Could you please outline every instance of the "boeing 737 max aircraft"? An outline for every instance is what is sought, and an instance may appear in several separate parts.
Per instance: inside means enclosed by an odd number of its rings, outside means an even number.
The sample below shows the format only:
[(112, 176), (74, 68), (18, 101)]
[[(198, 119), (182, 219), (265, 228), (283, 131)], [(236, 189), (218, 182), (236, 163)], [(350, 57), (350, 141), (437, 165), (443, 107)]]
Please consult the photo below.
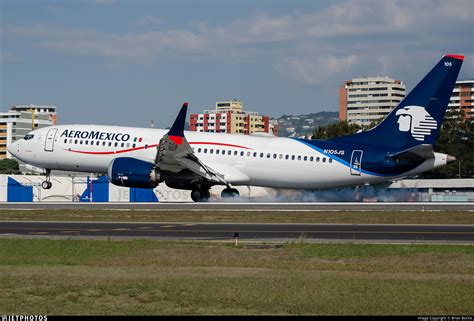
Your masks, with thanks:
[(433, 146), (437, 137), (464, 57), (459, 55), (445, 55), (425, 77), (379, 125), (368, 131), (329, 140), (314, 140), (275, 137), (270, 135), (238, 135), (219, 133), (184, 132), (185, 121), (188, 103), (184, 103), (170, 131), (159, 129), (88, 125), (59, 125), (34, 130), (8, 147), (8, 151), (23, 162), (46, 169), (46, 180), (42, 183), (43, 188), (51, 188), (50, 175), (51, 170), (79, 171), (106, 174), (111, 182), (116, 185), (130, 187), (153, 188), (163, 182), (171, 188), (190, 190), (193, 201), (206, 201), (209, 197), (209, 189), (214, 185), (226, 185), (222, 197), (238, 196), (238, 191), (232, 186), (245, 185), (299, 189), (317, 189), (367, 184), (396, 179), (431, 170), (456, 160), (453, 156), (434, 152)]

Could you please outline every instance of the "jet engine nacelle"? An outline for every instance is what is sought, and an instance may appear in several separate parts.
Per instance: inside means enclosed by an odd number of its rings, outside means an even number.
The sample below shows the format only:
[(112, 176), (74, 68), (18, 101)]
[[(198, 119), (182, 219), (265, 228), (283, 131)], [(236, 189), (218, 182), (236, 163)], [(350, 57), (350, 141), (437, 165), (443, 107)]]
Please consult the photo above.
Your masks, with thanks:
[(157, 186), (160, 180), (160, 175), (153, 163), (134, 158), (124, 157), (116, 158), (110, 163), (108, 170), (108, 178), (114, 185), (127, 187), (144, 188), (153, 188)]

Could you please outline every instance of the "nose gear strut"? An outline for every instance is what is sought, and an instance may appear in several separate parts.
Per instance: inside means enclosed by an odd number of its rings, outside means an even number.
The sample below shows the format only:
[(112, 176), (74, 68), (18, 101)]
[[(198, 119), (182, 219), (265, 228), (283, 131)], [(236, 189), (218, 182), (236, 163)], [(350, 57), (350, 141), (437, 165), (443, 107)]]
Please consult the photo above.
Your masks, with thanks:
[(51, 169), (46, 169), (46, 176), (45, 181), (43, 181), (41, 185), (43, 189), (47, 189), (45, 190), (51, 189), (52, 185), (51, 180), (50, 182)]

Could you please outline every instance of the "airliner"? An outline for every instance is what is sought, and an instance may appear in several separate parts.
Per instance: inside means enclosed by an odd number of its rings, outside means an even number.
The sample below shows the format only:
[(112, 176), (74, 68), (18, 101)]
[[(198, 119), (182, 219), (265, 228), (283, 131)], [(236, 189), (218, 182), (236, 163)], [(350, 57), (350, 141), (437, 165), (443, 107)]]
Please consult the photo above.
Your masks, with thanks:
[(256, 186), (293, 189), (319, 189), (363, 185), (398, 179), (438, 168), (455, 161), (455, 157), (434, 151), (434, 147), (464, 56), (446, 54), (420, 82), (379, 125), (369, 130), (328, 140), (315, 140), (296, 138), (278, 137), (263, 133), (251, 135), (193, 132), (184, 130), (188, 103), (183, 104), (170, 130), (146, 128), (88, 125), (57, 125), (34, 130), (8, 146), (8, 151), (15, 157), (29, 164), (45, 169), (46, 178), (41, 187), (48, 190), (52, 185), (50, 178), (51, 170), (76, 171), (107, 175), (111, 183), (125, 187), (154, 188), (162, 182), (171, 188), (189, 190), (193, 201), (209, 201), (211, 186), (223, 184), (222, 198), (238, 197), (239, 193), (235, 186)]

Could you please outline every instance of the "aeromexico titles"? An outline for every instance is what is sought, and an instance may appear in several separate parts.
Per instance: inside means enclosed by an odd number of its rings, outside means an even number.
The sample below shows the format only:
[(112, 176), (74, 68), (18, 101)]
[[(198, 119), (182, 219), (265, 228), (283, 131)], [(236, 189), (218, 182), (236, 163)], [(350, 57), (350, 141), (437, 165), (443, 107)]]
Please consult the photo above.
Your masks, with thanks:
[(441, 126), (464, 57), (459, 55), (445, 55), (420, 82), (380, 124), (372, 129), (355, 134), (328, 140), (314, 140), (278, 137), (266, 134), (242, 135), (183, 131), (188, 104), (184, 103), (170, 130), (157, 129), (87, 125), (59, 125), (34, 130), (8, 147), (9, 152), (26, 163), (46, 169), (46, 179), (43, 183), (43, 188), (51, 188), (50, 175), (51, 170), (61, 170), (105, 174), (113, 184), (129, 187), (153, 188), (162, 183), (174, 188), (190, 190), (192, 199), (196, 201), (205, 201), (209, 199), (209, 189), (214, 185), (224, 185), (223, 197), (238, 196), (238, 191), (233, 186), (244, 185), (299, 189), (314, 189), (361, 185), (397, 179), (431, 170), (454, 161), (454, 156), (434, 152), (433, 148)]

